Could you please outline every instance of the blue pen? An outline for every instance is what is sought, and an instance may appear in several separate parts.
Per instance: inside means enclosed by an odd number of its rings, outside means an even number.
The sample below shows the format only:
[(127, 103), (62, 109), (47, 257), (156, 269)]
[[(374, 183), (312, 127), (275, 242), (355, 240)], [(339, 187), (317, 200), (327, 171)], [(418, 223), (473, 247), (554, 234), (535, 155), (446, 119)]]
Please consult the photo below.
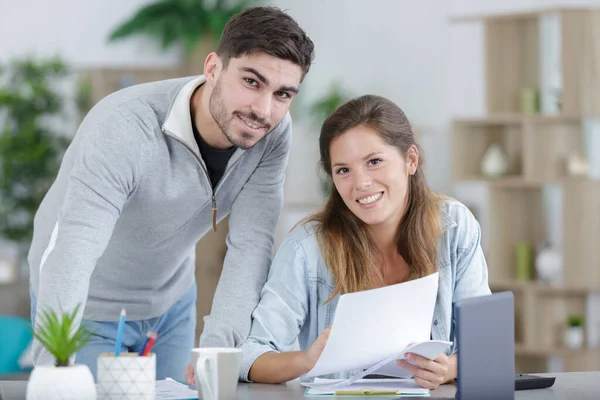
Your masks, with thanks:
[(126, 317), (126, 313), (125, 309), (122, 309), (120, 316), (117, 334), (115, 353), (115, 356), (119, 356), (121, 348), (123, 336), (125, 321)]

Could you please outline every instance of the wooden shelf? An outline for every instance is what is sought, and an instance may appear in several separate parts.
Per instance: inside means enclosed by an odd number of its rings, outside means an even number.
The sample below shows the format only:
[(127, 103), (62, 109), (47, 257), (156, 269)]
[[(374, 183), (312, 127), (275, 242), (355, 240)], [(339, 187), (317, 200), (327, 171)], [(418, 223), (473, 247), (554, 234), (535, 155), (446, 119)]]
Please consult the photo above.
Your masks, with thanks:
[(578, 123), (585, 118), (598, 118), (598, 115), (571, 115), (549, 114), (529, 114), (508, 113), (504, 114), (494, 114), (487, 116), (461, 117), (453, 119), (456, 125), (479, 126), (508, 125), (515, 125), (529, 122), (536, 123)]
[(552, 285), (547, 283), (534, 281), (530, 282), (513, 280), (507, 280), (503, 281), (499, 280), (488, 283), (493, 291), (500, 291), (509, 290), (514, 292), (533, 291), (541, 295), (583, 296), (586, 296), (593, 293), (600, 293), (600, 287), (572, 285)]
[(454, 121), (455, 124), (462, 125), (480, 126), (495, 125), (499, 125), (518, 124), (522, 123), (523, 116), (518, 114), (497, 114), (495, 115), (486, 116), (478, 117), (470, 117), (456, 118)]
[(510, 20), (519, 19), (536, 18), (544, 14), (550, 13), (570, 11), (588, 11), (590, 8), (578, 7), (548, 7), (543, 8), (524, 10), (513, 12), (487, 13), (464, 15), (458, 15), (452, 16), (448, 19), (450, 23), (479, 22), (483, 22), (493, 20)]
[(554, 347), (540, 348), (519, 343), (515, 343), (515, 355), (518, 356), (545, 357), (553, 356), (562, 357), (568, 357), (584, 355), (588, 356), (592, 355), (596, 357), (600, 357), (600, 348), (593, 348), (583, 347), (579, 349), (572, 349), (564, 347)]
[[(452, 174), (455, 182), (481, 182), (486, 184), (484, 213), (485, 251), (490, 287), (494, 291), (510, 290), (514, 293), (516, 353), (519, 357), (517, 372), (544, 372), (548, 365), (544, 357), (563, 356), (563, 371), (600, 369), (600, 348), (572, 350), (564, 346), (565, 330), (570, 315), (585, 315), (586, 333), (594, 335), (600, 317), (589, 295), (600, 293), (600, 211), (600, 181), (570, 175), (568, 166), (573, 157), (589, 157), (586, 140), (594, 129), (587, 130), (587, 118), (598, 118), (600, 114), (600, 32), (600, 8), (548, 8), (515, 12), (452, 17), (452, 22), (479, 21), (482, 25), (484, 36), (484, 79), (486, 98), (486, 116), (465, 116), (454, 119), (452, 133)], [(562, 249), (563, 282), (560, 286), (540, 282), (517, 281), (517, 247), (524, 244), (534, 247), (548, 241)], [(548, 90), (558, 96), (554, 109), (561, 109), (557, 114), (523, 114), (522, 97), (525, 90), (531, 90), (545, 101)], [(507, 160), (507, 176), (491, 179), (482, 176), (482, 161), (491, 145), (501, 148)], [(540, 101), (539, 108), (547, 109), (546, 102)]]
[[(545, 115), (494, 114), (489, 117), (455, 119), (452, 132), (455, 160), (453, 170), (455, 181), (477, 181), (482, 180), (506, 187), (539, 187), (545, 184), (553, 184), (569, 177), (567, 173), (567, 159), (574, 154), (581, 155), (585, 153), (582, 121), (581, 117), (570, 115), (555, 116)], [(481, 162), (488, 148), (494, 144), (500, 147), (508, 158), (508, 177), (490, 179), (480, 176)]]
[(518, 174), (514, 176), (508, 176), (496, 178), (488, 178), (481, 176), (475, 176), (462, 178), (460, 182), (471, 182), (488, 184), (493, 187), (505, 188), (528, 189), (526, 188), (537, 189), (547, 185), (556, 184), (562, 182), (559, 180), (549, 180), (545, 181), (541, 180), (527, 180)]

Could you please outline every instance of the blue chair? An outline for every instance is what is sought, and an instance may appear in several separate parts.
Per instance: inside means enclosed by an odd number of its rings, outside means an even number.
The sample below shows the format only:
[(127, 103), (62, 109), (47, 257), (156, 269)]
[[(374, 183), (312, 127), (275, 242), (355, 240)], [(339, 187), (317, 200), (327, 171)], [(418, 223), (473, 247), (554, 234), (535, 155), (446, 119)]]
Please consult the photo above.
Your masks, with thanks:
[(24, 371), (18, 364), (19, 359), (32, 340), (31, 326), (31, 322), (27, 319), (15, 316), (4, 316), (0, 315), (0, 375), (5, 375), (23, 372)]

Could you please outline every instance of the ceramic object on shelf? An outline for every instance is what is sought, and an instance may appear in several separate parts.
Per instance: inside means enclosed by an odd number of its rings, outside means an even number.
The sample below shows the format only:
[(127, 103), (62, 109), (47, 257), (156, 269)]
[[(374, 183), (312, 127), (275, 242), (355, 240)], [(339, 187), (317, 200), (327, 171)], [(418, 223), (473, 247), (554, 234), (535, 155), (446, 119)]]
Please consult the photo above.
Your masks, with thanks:
[(520, 109), (523, 114), (534, 114), (539, 112), (539, 96), (537, 88), (522, 88), (520, 94)]
[(588, 175), (588, 163), (586, 159), (582, 156), (576, 153), (572, 153), (567, 157), (566, 170), (568, 176), (575, 177), (583, 177)]
[(538, 248), (538, 249), (535, 261), (537, 279), (552, 284), (560, 284), (562, 281), (562, 254), (560, 250), (548, 244), (544, 244)]
[(515, 247), (516, 261), (516, 274), (517, 280), (526, 281), (532, 281), (534, 273), (535, 253), (534, 247), (531, 243), (525, 242), (518, 242)]
[(502, 149), (498, 143), (494, 143), (487, 149), (483, 157), (481, 165), (481, 170), (482, 174), (486, 177), (492, 178), (499, 177), (506, 175), (508, 168), (508, 162), (507, 157)]

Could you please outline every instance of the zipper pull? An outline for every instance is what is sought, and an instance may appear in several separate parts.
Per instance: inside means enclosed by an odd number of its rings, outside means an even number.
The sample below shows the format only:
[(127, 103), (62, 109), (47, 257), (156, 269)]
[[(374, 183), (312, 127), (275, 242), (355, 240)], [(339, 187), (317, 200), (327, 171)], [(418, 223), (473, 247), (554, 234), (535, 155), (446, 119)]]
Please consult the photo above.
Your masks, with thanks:
[(216, 232), (217, 230), (216, 223), (217, 225), (217, 209), (216, 198), (214, 193), (213, 191), (212, 198), (212, 221), (213, 231)]

